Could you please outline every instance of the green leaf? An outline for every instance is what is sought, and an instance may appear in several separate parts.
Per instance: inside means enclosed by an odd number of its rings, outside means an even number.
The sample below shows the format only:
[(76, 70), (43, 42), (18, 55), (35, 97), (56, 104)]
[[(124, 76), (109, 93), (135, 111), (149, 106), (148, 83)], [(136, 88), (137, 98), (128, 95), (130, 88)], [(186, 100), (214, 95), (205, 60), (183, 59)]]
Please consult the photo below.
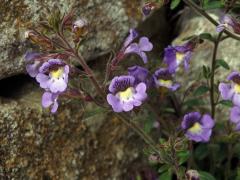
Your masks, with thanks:
[(213, 177), (210, 173), (203, 171), (199, 171), (200, 177), (201, 180), (216, 180), (214, 176)]
[(190, 153), (189, 151), (182, 151), (177, 154), (177, 155), (179, 158), (179, 165), (183, 164), (184, 163), (189, 159)]
[(180, 4), (181, 0), (172, 0), (170, 7), (172, 10), (174, 9)]
[(206, 144), (199, 144), (196, 148), (194, 152), (194, 155), (197, 159), (202, 160), (209, 154), (208, 148)]
[(205, 104), (203, 100), (201, 99), (192, 99), (188, 100), (183, 104), (190, 107), (194, 106), (198, 106), (203, 105)]
[(224, 4), (220, 1), (209, 1), (208, 3), (204, 4), (204, 8), (205, 10), (216, 9), (223, 8), (224, 6)]
[(203, 0), (204, 6), (208, 4), (209, 0)]
[(211, 75), (211, 71), (210, 67), (203, 65), (203, 74), (206, 79), (209, 79)]
[(213, 42), (215, 41), (215, 40), (210, 33), (203, 33), (199, 35), (200, 40), (201, 39), (205, 39), (210, 41)]
[(232, 107), (233, 105), (232, 101), (228, 100), (223, 100), (218, 103), (227, 107)]
[(201, 86), (197, 88), (193, 94), (195, 96), (200, 96), (204, 94), (209, 91), (209, 88), (205, 86)]
[(160, 174), (165, 172), (169, 170), (170, 166), (168, 164), (164, 164), (166, 165), (162, 165), (158, 170), (158, 174), (159, 172)]
[(219, 66), (220, 66), (228, 70), (230, 69), (230, 68), (227, 62), (222, 59), (218, 59), (217, 61), (216, 59), (216, 65)]
[(172, 173), (169, 171), (168, 171), (164, 172), (164, 173), (160, 175), (159, 180), (171, 180), (172, 178)]

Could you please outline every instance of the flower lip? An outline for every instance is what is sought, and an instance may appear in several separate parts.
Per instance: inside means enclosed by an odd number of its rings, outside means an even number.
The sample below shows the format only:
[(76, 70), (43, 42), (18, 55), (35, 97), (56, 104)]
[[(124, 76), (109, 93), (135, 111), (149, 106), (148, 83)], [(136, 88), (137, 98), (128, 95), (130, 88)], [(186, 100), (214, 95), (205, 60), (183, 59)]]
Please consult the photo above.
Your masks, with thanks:
[(127, 76), (118, 76), (113, 79), (109, 87), (109, 91), (114, 94), (115, 94), (120, 91), (125, 91), (127, 88), (135, 86), (134, 85), (135, 78), (133, 76), (127, 75), (129, 76), (125, 75)]
[(234, 83), (239, 84), (240, 84), (240, 73), (239, 73), (235, 71), (231, 73), (227, 78), (227, 80), (232, 80)]
[(42, 63), (44, 64), (40, 67), (39, 72), (44, 73), (50, 73), (51, 71), (55, 71), (62, 67), (64, 67), (66, 64), (59, 59), (51, 59), (47, 61), (48, 62)]
[(156, 75), (157, 79), (170, 80), (172, 79), (172, 73), (168, 70), (170, 69), (165, 68), (162, 68), (158, 69), (155, 73), (155, 77)]
[(169, 72), (171, 71), (167, 68), (161, 68), (159, 69), (155, 72), (153, 76), (156, 87), (165, 87), (171, 90), (172, 91), (173, 91), (177, 90), (180, 86), (180, 84), (176, 83), (173, 82), (173, 72)]
[(182, 127), (186, 130), (192, 127), (195, 123), (200, 121), (201, 117), (201, 114), (198, 112), (194, 112), (190, 113), (184, 116), (184, 121), (186, 121), (185, 124), (181, 124), (183, 125)]

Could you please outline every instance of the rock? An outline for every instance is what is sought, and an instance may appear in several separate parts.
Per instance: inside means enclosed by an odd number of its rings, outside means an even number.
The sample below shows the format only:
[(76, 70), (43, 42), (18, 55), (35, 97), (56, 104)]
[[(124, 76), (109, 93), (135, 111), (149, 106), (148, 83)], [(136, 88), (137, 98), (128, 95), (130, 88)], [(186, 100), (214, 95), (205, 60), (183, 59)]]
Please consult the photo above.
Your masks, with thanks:
[[(32, 46), (23, 38), (26, 27), (33, 22), (38, 21), (41, 12), (46, 11), (45, 7), (52, 8), (55, 1), (38, 0), (32, 1), (28, 0), (20, 1), (14, 0), (10, 2), (4, 2), (0, 8), (0, 17), (2, 21), (0, 25), (0, 33), (1, 37), (0, 46), (0, 127), (0, 179), (81, 179), (85, 180), (94, 179), (106, 180), (117, 179), (129, 179), (126, 175), (130, 167), (134, 172), (139, 170), (143, 162), (140, 155), (145, 144), (129, 129), (116, 118), (106, 115), (91, 104), (86, 106), (81, 101), (62, 99), (57, 115), (52, 115), (41, 107), (41, 99), (42, 91), (33, 80), (22, 75), (25, 71), (23, 55)], [(84, 57), (88, 60), (95, 59), (90, 64), (99, 80), (104, 77), (102, 73), (106, 63), (106, 59), (103, 55), (113, 49), (117, 50), (127, 34), (130, 27), (135, 27), (142, 18), (138, 9), (140, 4), (139, 0), (122, 0), (118, 1), (110, 0), (87, 0), (79, 1), (71, 0), (67, 1), (59, 0), (58, 4), (63, 12), (71, 6), (77, 7), (79, 11), (79, 17), (85, 17), (90, 22), (92, 30), (82, 48)], [(159, 58), (159, 52), (168, 43), (170, 34), (168, 22), (165, 17), (166, 11), (163, 9), (153, 14), (149, 20), (140, 25), (138, 29), (141, 34), (147, 36), (157, 44), (150, 60), (153, 63), (160, 63), (155, 59)], [(132, 55), (127, 62), (127, 68), (135, 56), (138, 62), (142, 64), (141, 59), (137, 56)], [(89, 92), (94, 91), (87, 85)], [(88, 115), (95, 114), (95, 116)]]
[(56, 1), (52, 0), (48, 1), (36, 0), (37, 1), (26, 0), (22, 1), (14, 0), (10, 2), (3, 1), (0, 8), (0, 17), (1, 21), (0, 28), (0, 35), (1, 39), (0, 44), (0, 79), (26, 72), (25, 71), (23, 55), (31, 46), (24, 40), (24, 33), (31, 24), (38, 21), (41, 13), (47, 13), (47, 9), (52, 9), (56, 3), (60, 8), (62, 12), (67, 12), (71, 7), (75, 7), (79, 16), (87, 19), (90, 25), (91, 31), (87, 40), (86, 40), (82, 49), (83, 54), (86, 59), (93, 59), (118, 47), (128, 32), (129, 28), (137, 25), (141, 17), (138, 7), (140, 7), (140, 2), (136, 0), (130, 2), (125, 0), (118, 1), (112, 0), (108, 1), (100, 0), (96, 1), (92, 0), (77, 1), (75, 0), (63, 1), (65, 0)]
[[(182, 70), (178, 71), (177, 78), (181, 83), (182, 87), (179, 94), (182, 94), (192, 83), (196, 82), (196, 86), (200, 86), (202, 84), (206, 84), (206, 80), (203, 79), (199, 81), (198, 79), (199, 75), (202, 71), (202, 67), (203, 65), (211, 67), (211, 63), (213, 52), (213, 47), (214, 49), (213, 43), (210, 42), (206, 40), (196, 48), (193, 54), (190, 65), (190, 70), (187, 74)], [(183, 39), (192, 35), (198, 35), (202, 33), (209, 33), (215, 36), (217, 35), (216, 28), (213, 24), (211, 24), (208, 20), (201, 16), (196, 15), (192, 10), (186, 8), (179, 21), (179, 25), (177, 29), (179, 33), (178, 37), (173, 41), (173, 44), (183, 44)], [(231, 38), (228, 38), (220, 43), (217, 54), (217, 59), (222, 59), (226, 61), (230, 66), (231, 70), (227, 70), (221, 67), (217, 71), (215, 78), (215, 83), (220, 82), (226, 81), (227, 75), (233, 70), (239, 71), (240, 63), (239, 58), (240, 60), (239, 46), (240, 48), (240, 42)], [(213, 12), (209, 14), (217, 20), (220, 13), (216, 12)], [(205, 101), (206, 105), (210, 105), (209, 98), (207, 94), (206, 97), (202, 98)], [(223, 116), (221, 118), (225, 116), (228, 120), (228, 114), (229, 114), (228, 110), (223, 112)], [(223, 111), (222, 108), (219, 105), (219, 110)]]
[(97, 107), (90, 104), (85, 107), (85, 115), (81, 103), (75, 100), (63, 100), (57, 114), (52, 116), (48, 111), (41, 108), (40, 101), (42, 92), (35, 84), (29, 83), (29, 79), (26, 79), (25, 84), (20, 87), (11, 99), (8, 93), (8, 98), (0, 98), (0, 179), (95, 179), (120, 179), (127, 171), (128, 166), (139, 157), (139, 149), (141, 149), (141, 142), (137, 140), (134, 134), (130, 132), (128, 128), (117, 119), (109, 116), (100, 111), (94, 119), (94, 123), (89, 122), (92, 116), (86, 115)]
[[(190, 9), (186, 9), (180, 20), (181, 24), (180, 22), (181, 29), (177, 38), (173, 42), (173, 44), (183, 44), (183, 39), (192, 35), (198, 35), (202, 33), (209, 33), (216, 37), (217, 34), (216, 27), (203, 17), (195, 15)], [(211, 63), (213, 48), (213, 43), (210, 42), (206, 40), (195, 49), (191, 62), (190, 71), (188, 75), (188, 82), (194, 80), (196, 76), (196, 72), (200, 72), (202, 70), (202, 66), (205, 65), (211, 67)], [(240, 66), (239, 57), (240, 59), (240, 53), (238, 53), (238, 47), (240, 46), (240, 42), (231, 38), (228, 38), (223, 41), (220, 44), (217, 55), (217, 59), (224, 59), (229, 65), (233, 69), (237, 70)], [(216, 76), (217, 80), (225, 81), (226, 76), (231, 72), (227, 70), (220, 67)], [(211, 13), (211, 16), (217, 20), (219, 16), (219, 13)], [(183, 75), (183, 72), (179, 72), (180, 74)]]

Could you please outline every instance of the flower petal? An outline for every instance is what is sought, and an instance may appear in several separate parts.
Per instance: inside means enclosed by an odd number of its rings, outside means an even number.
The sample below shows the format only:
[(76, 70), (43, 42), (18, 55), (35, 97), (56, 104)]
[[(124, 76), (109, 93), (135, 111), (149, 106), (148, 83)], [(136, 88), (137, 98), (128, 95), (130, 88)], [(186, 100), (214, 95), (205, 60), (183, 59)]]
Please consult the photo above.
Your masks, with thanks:
[(65, 79), (58, 79), (60, 80), (55, 80), (51, 81), (50, 85), (49, 86), (51, 92), (55, 93), (60, 92), (64, 92), (66, 90), (67, 86), (67, 83), (63, 80)]
[(201, 124), (203, 128), (213, 128), (213, 127), (215, 123), (210, 115), (206, 114), (204, 114), (201, 120)]
[(134, 29), (130, 29), (129, 33), (130, 33), (128, 37), (126, 39), (124, 43), (124, 47), (126, 48), (136, 37), (137, 39), (138, 34), (136, 30)]
[(141, 39), (140, 37), (139, 43), (139, 47), (141, 51), (151, 51), (153, 49), (153, 45), (152, 44), (147, 37), (142, 37)]
[(55, 100), (52, 106), (51, 111), (52, 113), (56, 113), (56, 112), (58, 108), (58, 102)]
[(45, 109), (46, 108), (53, 104), (52, 95), (53, 94), (49, 92), (45, 92), (42, 96), (42, 105)]
[(239, 106), (240, 108), (240, 94), (236, 93), (233, 95), (233, 99), (232, 100), (234, 105)]
[(231, 108), (230, 118), (231, 122), (236, 123), (240, 123), (240, 107), (236, 106), (232, 107), (234, 108)]
[(44, 74), (40, 73), (36, 76), (37, 83), (38, 81), (40, 83), (40, 87), (45, 89), (49, 88), (49, 76), (48, 76)]
[(231, 100), (234, 93), (234, 91), (230, 84), (222, 83), (220, 83), (219, 86), (219, 90), (223, 99), (226, 100)]
[(124, 103), (123, 102), (122, 107), (125, 112), (131, 111), (133, 108), (134, 107), (132, 102), (126, 102), (128, 103)]
[(117, 99), (114, 95), (110, 94), (107, 95), (107, 100), (108, 102), (112, 107), (115, 113), (116, 112), (122, 112), (123, 110), (120, 103), (119, 99)]

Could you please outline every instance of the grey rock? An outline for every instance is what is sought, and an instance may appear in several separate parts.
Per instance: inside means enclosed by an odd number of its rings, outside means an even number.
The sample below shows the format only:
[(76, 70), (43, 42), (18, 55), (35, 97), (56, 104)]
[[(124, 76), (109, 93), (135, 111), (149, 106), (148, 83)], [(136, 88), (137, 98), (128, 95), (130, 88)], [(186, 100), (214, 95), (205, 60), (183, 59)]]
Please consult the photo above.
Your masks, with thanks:
[(78, 16), (86, 18), (90, 25), (91, 31), (89, 34), (88, 38), (81, 49), (85, 58), (90, 59), (97, 58), (98, 56), (117, 48), (123, 40), (127, 33), (130, 27), (135, 27), (141, 18), (140, 12), (137, 10), (141, 3), (138, 1), (133, 1), (130, 3), (124, 0), (119, 1), (111, 0), (106, 1), (104, 0), (88, 0), (84, 1), (70, 0), (67, 1), (63, 0), (58, 1), (54, 0), (49, 1), (35, 0), (37, 1), (25, 0), (20, 1), (16, 0), (11, 1), (1, 1), (0, 14), (1, 21), (0, 26), (0, 71), (0, 79), (26, 72), (25, 71), (23, 55), (31, 46), (25, 41), (24, 34), (26, 30), (32, 23), (36, 23), (40, 19), (40, 14), (47, 12), (47, 9), (52, 9), (54, 5), (58, 5), (62, 13), (66, 12), (73, 7), (77, 9)]
[[(202, 67), (203, 65), (211, 67), (211, 63), (213, 54), (213, 47), (214, 49), (213, 43), (210, 42), (206, 40), (201, 44), (194, 50), (190, 65), (190, 69), (187, 73), (182, 70), (180, 70), (176, 76), (179, 82), (181, 82), (182, 86), (180, 90), (179, 95), (183, 93), (189, 86), (195, 83), (195, 88), (202, 84), (206, 84), (206, 80), (203, 79), (199, 80), (198, 78), (200, 73), (202, 73)], [(185, 9), (179, 21), (178, 31), (180, 28), (179, 35), (173, 42), (173, 44), (183, 44), (183, 39), (192, 35), (198, 35), (202, 33), (209, 33), (213, 36), (217, 36), (216, 27), (212, 24), (205, 18), (195, 14), (191, 9)], [(234, 70), (239, 71), (240, 65), (240, 52), (239, 54), (240, 41), (230, 38), (228, 38), (220, 43), (217, 54), (217, 59), (222, 59), (226, 61), (229, 65), (231, 70), (227, 70), (221, 67), (216, 71), (215, 79), (215, 83), (220, 82), (226, 81), (227, 75)], [(220, 113), (217, 118), (223, 119), (227, 120), (229, 114), (228, 109), (223, 110), (223, 106), (218, 106), (218, 113)], [(209, 111), (210, 107), (209, 95), (207, 95), (200, 99), (204, 100), (208, 109), (205, 111)], [(220, 13), (216, 12), (212, 12), (209, 14), (217, 20)], [(191, 95), (190, 98), (194, 98)]]
[(89, 104), (83, 109), (83, 105), (78, 101), (63, 99), (57, 114), (53, 115), (49, 114), (48, 110), (43, 110), (40, 103), (42, 93), (40, 89), (31, 83), (26, 83), (19, 89), (16, 96), (5, 98), (0, 97), (0, 179), (91, 179), (121, 179), (127, 171), (128, 166), (136, 160), (139, 156), (139, 152), (137, 148), (141, 148), (141, 143), (129, 129), (117, 119), (106, 115), (105, 113), (100, 111), (94, 118), (94, 123), (88, 122), (93, 116), (86, 116), (87, 112), (95, 111), (96, 106)]

